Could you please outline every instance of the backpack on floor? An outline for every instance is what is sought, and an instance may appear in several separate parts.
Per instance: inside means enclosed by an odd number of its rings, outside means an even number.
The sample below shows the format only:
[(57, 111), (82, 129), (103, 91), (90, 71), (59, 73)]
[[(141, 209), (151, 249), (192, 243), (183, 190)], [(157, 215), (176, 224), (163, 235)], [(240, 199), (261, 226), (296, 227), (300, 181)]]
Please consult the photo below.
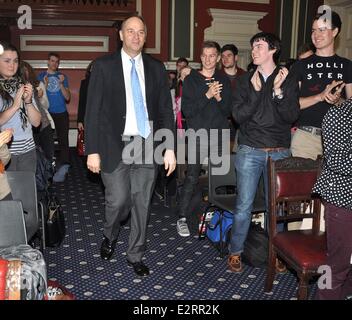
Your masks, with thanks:
[(268, 236), (265, 230), (261, 227), (260, 222), (256, 223), (255, 222), (251, 222), (247, 238), (244, 244), (244, 250), (241, 256), (243, 261), (247, 264), (253, 267), (264, 267), (267, 265), (269, 248), (268, 240)]
[(207, 237), (220, 252), (224, 254), (228, 254), (228, 245), (230, 241), (231, 230), (233, 221), (233, 214), (229, 212), (225, 211), (221, 215), (219, 211), (215, 211), (210, 221), (207, 226), (206, 233)]

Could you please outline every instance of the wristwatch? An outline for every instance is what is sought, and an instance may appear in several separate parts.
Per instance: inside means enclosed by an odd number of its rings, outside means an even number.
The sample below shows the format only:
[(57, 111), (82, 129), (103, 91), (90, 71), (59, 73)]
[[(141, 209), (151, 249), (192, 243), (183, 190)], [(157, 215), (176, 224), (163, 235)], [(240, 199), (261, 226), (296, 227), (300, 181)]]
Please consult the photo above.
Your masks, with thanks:
[(273, 89), (273, 99), (275, 97), (280, 100), (283, 99), (283, 90), (281, 89), (279, 94), (275, 94), (275, 92)]

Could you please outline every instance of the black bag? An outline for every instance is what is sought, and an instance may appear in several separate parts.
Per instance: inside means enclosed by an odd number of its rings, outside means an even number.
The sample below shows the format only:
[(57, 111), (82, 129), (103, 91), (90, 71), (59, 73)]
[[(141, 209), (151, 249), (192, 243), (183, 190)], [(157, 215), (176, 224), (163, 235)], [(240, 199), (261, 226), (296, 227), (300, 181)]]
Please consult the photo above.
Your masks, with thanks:
[(247, 238), (244, 245), (244, 250), (241, 256), (243, 261), (247, 264), (254, 267), (263, 267), (267, 265), (269, 248), (267, 232), (261, 227), (260, 223), (251, 222)]
[(216, 210), (207, 226), (206, 233), (207, 238), (212, 242), (215, 247), (220, 253), (221, 256), (228, 254), (228, 245), (230, 241), (232, 224), (233, 222), (233, 213), (225, 211), (221, 215), (219, 211)]
[(45, 157), (44, 153), (40, 147), (36, 147), (36, 154), (37, 158), (36, 169), (36, 181), (37, 191), (41, 192), (47, 190), (47, 189), (50, 185), (53, 177), (54, 171), (54, 169), (52, 163)]
[(63, 240), (65, 236), (65, 221), (63, 212), (60, 204), (57, 198), (53, 195), (49, 195), (47, 205), (47, 215), (45, 223), (45, 234), (46, 246), (52, 247), (56, 247), (60, 246), (60, 245)]

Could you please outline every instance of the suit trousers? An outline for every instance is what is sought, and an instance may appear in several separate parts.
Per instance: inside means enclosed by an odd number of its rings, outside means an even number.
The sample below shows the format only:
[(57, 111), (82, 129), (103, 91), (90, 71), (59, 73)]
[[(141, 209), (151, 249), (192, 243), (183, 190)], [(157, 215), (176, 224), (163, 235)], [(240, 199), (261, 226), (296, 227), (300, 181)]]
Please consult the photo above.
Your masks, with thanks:
[(105, 213), (104, 236), (111, 241), (117, 239), (122, 221), (126, 221), (130, 213), (130, 232), (127, 253), (127, 260), (133, 263), (140, 262), (146, 250), (146, 241), (147, 225), (149, 217), (149, 210), (156, 177), (156, 169), (154, 164), (127, 164), (122, 160), (112, 173), (102, 172), (101, 174), (103, 182), (105, 186)]

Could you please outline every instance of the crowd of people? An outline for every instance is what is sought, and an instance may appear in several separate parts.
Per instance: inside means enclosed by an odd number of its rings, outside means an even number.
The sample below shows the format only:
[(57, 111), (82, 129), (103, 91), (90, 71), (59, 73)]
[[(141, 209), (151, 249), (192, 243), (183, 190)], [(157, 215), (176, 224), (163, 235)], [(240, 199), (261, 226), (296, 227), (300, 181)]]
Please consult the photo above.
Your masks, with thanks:
[[(236, 151), (235, 159), (237, 194), (227, 267), (233, 272), (243, 272), (241, 257), (251, 221), (251, 212), (260, 177), (264, 177), (265, 196), (268, 197), (267, 162), (269, 157), (275, 160), (293, 156), (315, 159), (320, 155), (324, 156), (323, 170), (314, 190), (321, 195), (326, 208), (328, 254), (327, 263), (332, 269), (333, 289), (318, 290), (317, 299), (342, 299), (352, 292), (351, 251), (352, 204), (351, 185), (352, 152), (351, 137), (352, 61), (335, 54), (335, 41), (343, 24), (337, 13), (332, 12), (331, 17), (319, 14), (312, 20), (312, 44), (300, 47), (297, 61), (285, 66), (280, 65), (281, 41), (276, 35), (264, 32), (255, 35), (249, 40), (252, 51), (252, 64), (247, 72), (238, 66), (238, 48), (233, 44), (227, 44), (222, 47), (215, 41), (204, 41), (201, 50), (201, 69), (197, 70), (190, 68), (187, 58), (180, 58), (176, 63), (176, 71), (168, 75), (163, 63), (142, 52), (146, 37), (146, 24), (141, 16), (131, 16), (123, 21), (119, 34), (123, 45), (116, 52), (96, 59), (87, 69), (86, 77), (81, 84), (78, 117), (78, 128), (85, 131), (85, 152), (87, 156), (87, 167), (91, 172), (100, 174), (105, 188), (105, 222), (100, 253), (103, 260), (110, 260), (114, 252), (121, 224), (130, 214), (130, 234), (127, 252), (127, 262), (138, 276), (149, 276), (149, 269), (142, 260), (147, 248), (146, 239), (150, 205), (157, 175), (163, 172), (166, 177), (171, 176), (176, 167), (176, 147), (174, 139), (164, 139), (162, 143), (162, 165), (158, 167), (152, 159), (157, 146), (154, 136), (161, 128), (174, 135), (186, 135), (190, 142), (189, 132), (197, 132), (193, 144), (189, 143), (187, 168), (177, 207), (177, 233), (185, 238), (191, 235), (187, 222), (192, 213), (190, 203), (198, 182), (203, 160)], [(0, 199), (11, 199), (11, 193), (6, 180), (6, 170), (26, 170), (35, 172), (36, 164), (35, 146), (40, 144), (50, 162), (55, 160), (53, 136), (55, 130), (59, 146), (56, 181), (63, 181), (70, 164), (68, 139), (69, 119), (66, 105), (71, 98), (67, 76), (59, 71), (60, 56), (55, 53), (48, 54), (48, 69), (36, 77), (32, 67), (20, 59), (18, 50), (10, 44), (0, 42), (4, 49), (0, 61)], [(230, 128), (236, 131), (234, 148), (230, 151)], [(211, 139), (214, 130), (218, 133), (215, 139)], [(281, 262), (277, 261), (278, 268), (284, 269)]]

